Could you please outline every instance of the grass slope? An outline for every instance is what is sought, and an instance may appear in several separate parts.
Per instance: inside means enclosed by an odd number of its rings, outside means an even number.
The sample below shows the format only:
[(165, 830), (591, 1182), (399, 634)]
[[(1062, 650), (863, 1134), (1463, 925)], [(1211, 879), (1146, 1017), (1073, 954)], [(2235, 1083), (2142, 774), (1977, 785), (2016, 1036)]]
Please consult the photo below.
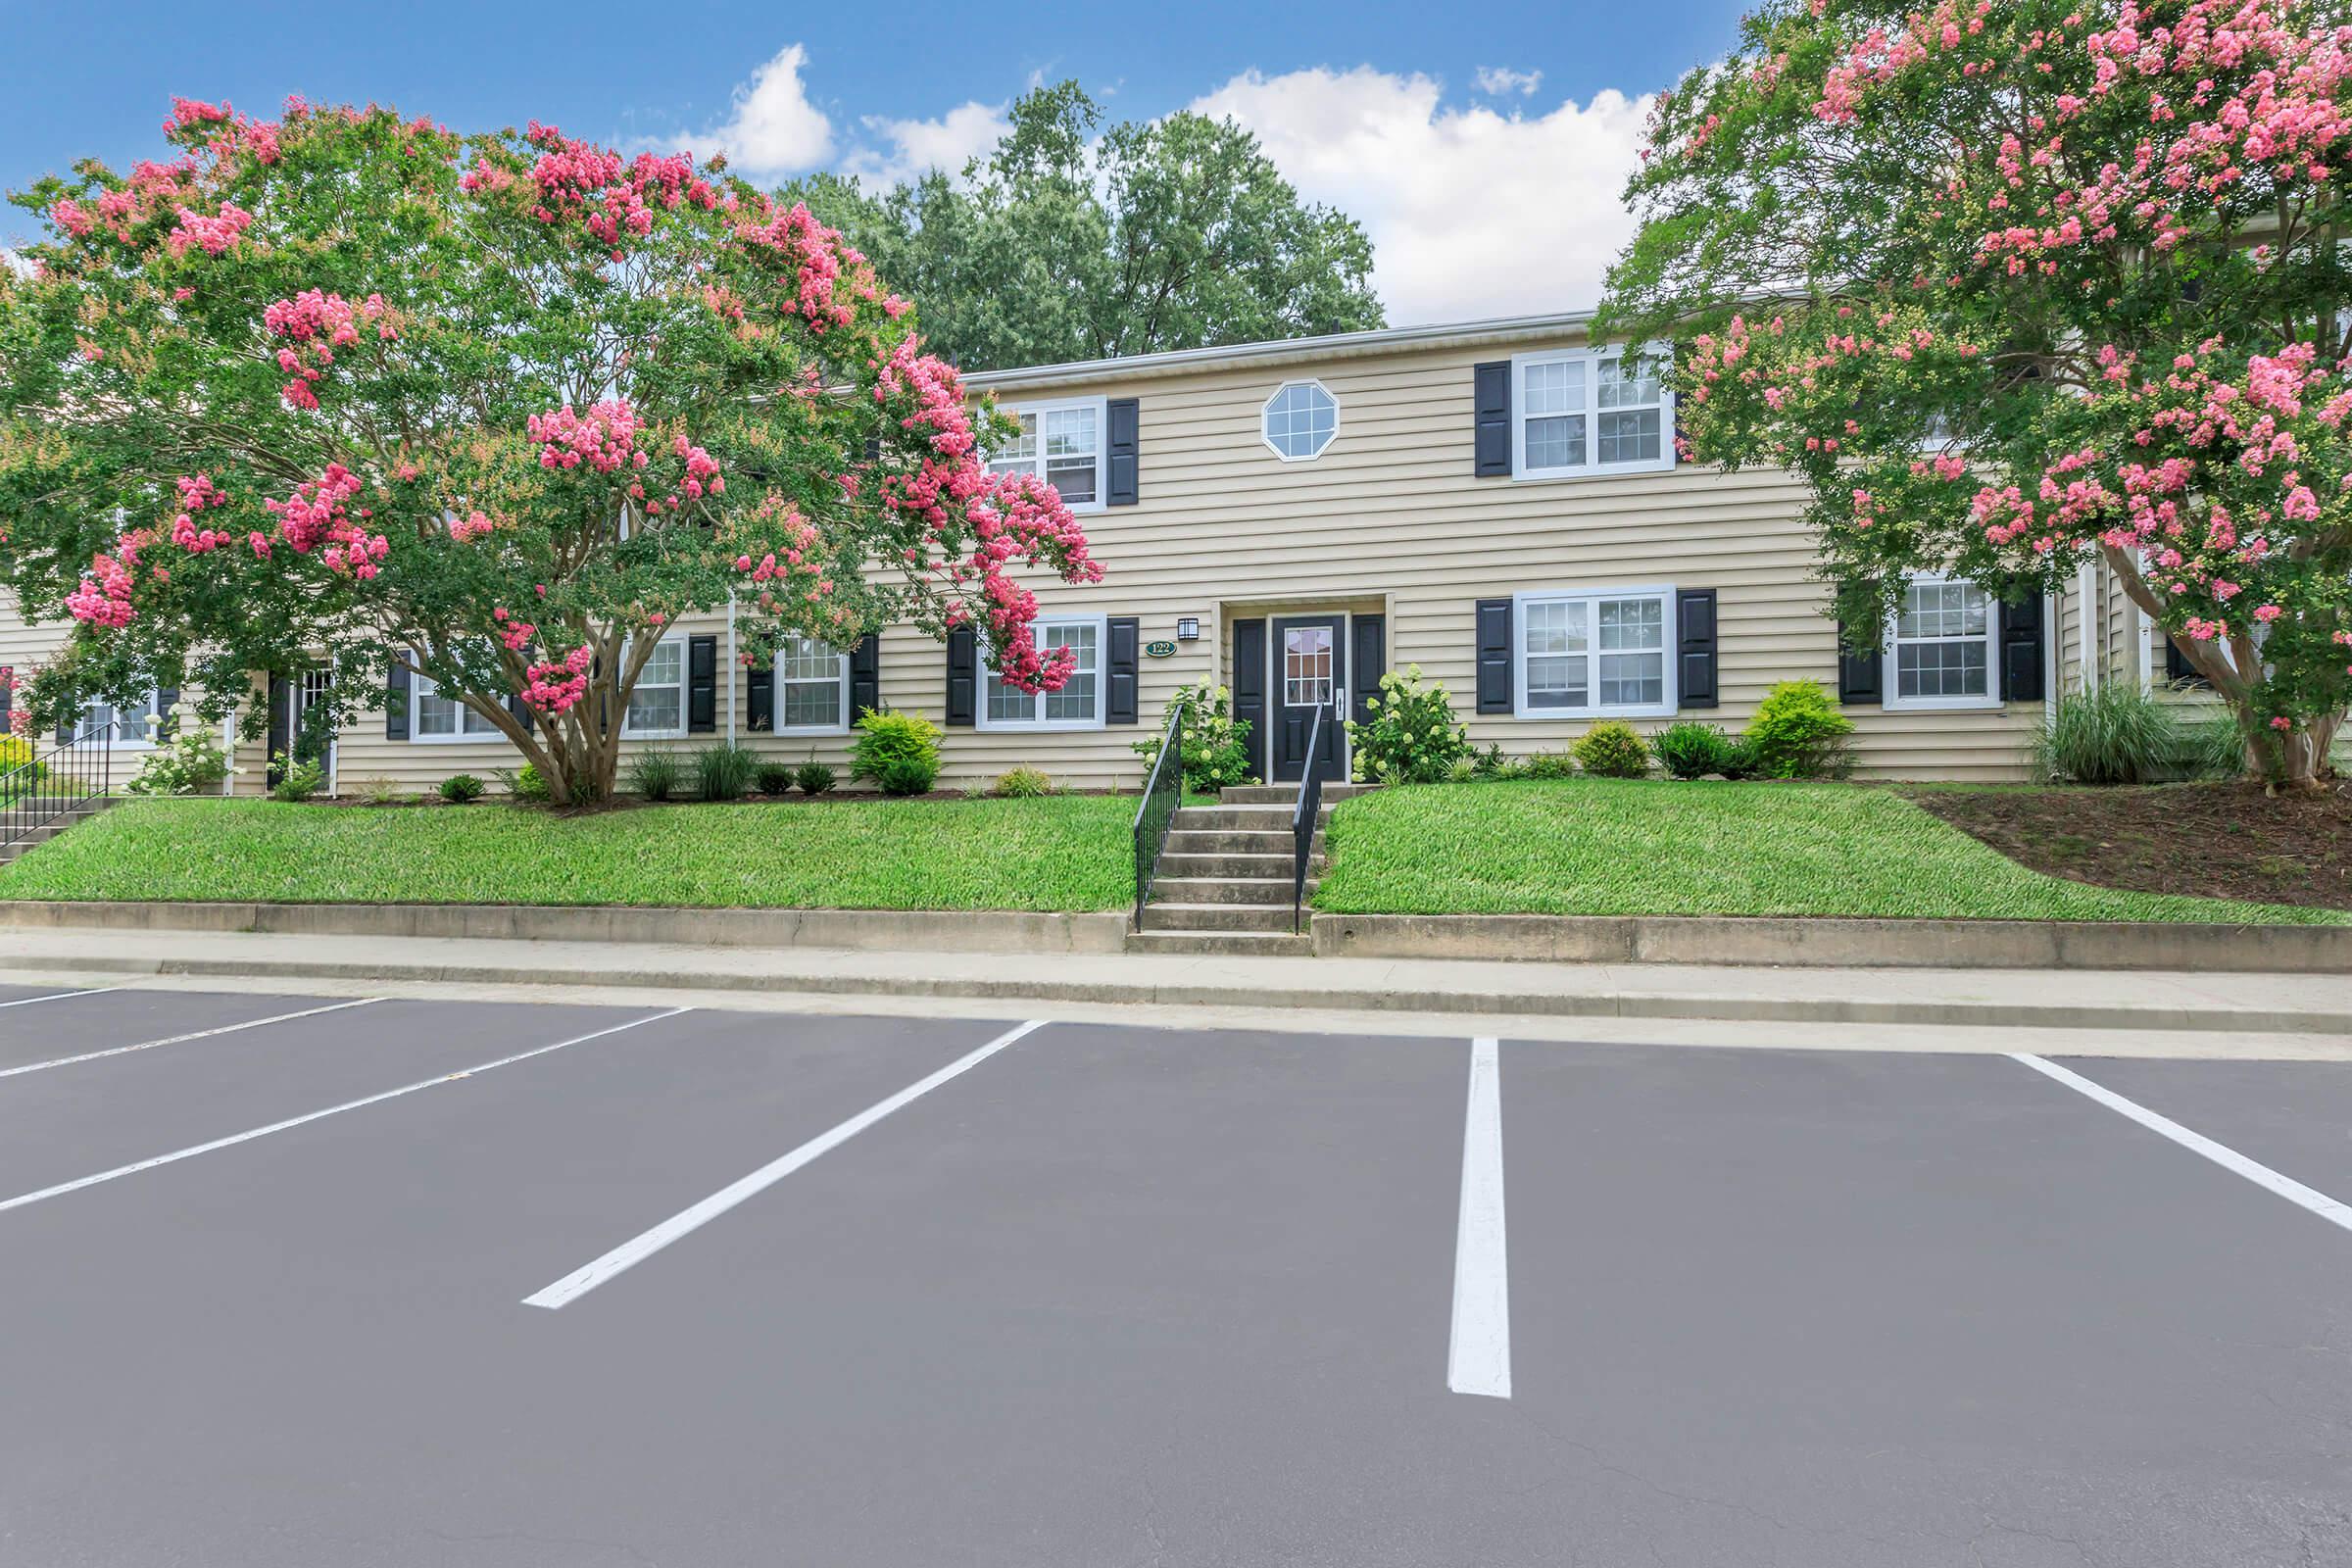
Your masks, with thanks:
[(1339, 912), (1811, 915), (2352, 924), (2344, 911), (2188, 898), (2089, 886), (2031, 871), (1891, 792), (1840, 784), (1740, 785), (1579, 779), (1460, 784), (1385, 790), (1339, 806), (1327, 832), (1332, 864), (1315, 898), (1316, 908)]
[(187, 800), (122, 804), (0, 869), (0, 899), (609, 905), (909, 909), (1115, 910), (1132, 900), (1131, 798), (1067, 796), (1033, 800), (795, 803), (657, 807), (571, 817), (491, 804), (464, 808), (338, 808), (248, 800)]

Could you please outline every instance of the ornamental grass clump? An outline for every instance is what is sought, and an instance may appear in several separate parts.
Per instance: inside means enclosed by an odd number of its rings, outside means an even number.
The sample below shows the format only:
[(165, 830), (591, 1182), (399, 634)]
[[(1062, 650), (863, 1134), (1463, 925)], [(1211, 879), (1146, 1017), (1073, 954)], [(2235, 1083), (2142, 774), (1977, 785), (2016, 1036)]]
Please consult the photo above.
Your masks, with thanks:
[(1450, 778), (1455, 762), (1473, 755), (1465, 731), (1456, 721), (1444, 684), (1423, 688), (1418, 664), (1383, 674), (1378, 691), (1367, 698), (1368, 721), (1346, 720), (1358, 781), (1385, 783), (1438, 783)]
[(2183, 749), (2180, 728), (2165, 706), (2132, 682), (2111, 681), (2088, 690), (2064, 694), (2052, 706), (2047, 726), (2036, 735), (2034, 747), (2036, 772), (2046, 777), (2089, 785), (2133, 785), (2180, 776)]
[(758, 756), (746, 747), (721, 744), (704, 748), (695, 755), (695, 769), (698, 789), (702, 800), (715, 802), (739, 800), (751, 792), (759, 766)]
[(685, 788), (686, 764), (676, 753), (665, 748), (648, 748), (637, 753), (629, 763), (628, 775), (632, 790), (647, 802), (667, 802), (676, 798)]
[(1055, 793), (1052, 778), (1041, 770), (1027, 766), (1017, 766), (1004, 772), (996, 779), (993, 793), (1001, 798), (1021, 799), (1039, 798)]

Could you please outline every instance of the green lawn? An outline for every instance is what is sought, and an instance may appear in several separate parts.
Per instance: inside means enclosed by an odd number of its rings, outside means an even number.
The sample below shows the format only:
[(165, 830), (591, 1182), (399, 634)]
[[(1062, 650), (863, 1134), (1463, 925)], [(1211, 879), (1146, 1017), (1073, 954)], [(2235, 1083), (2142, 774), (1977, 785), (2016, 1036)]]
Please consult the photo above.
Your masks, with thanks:
[(1570, 781), (1510, 781), (1389, 789), (1340, 805), (1327, 831), (1331, 864), (1315, 899), (1317, 909), (1340, 912), (1819, 915), (2346, 924), (2346, 911), (2146, 894), (2091, 887), (2029, 870), (1888, 791), (1835, 784), (1712, 784), (1581, 779)]
[(1075, 795), (1030, 800), (885, 802), (881, 800), (654, 807), (573, 817), (487, 803), (464, 808), (359, 808), (286, 805), (259, 800), (125, 802), (0, 869), (0, 899), (528, 904), (946, 909), (1101, 910), (1122, 908), (1133, 899), (1131, 834), (1136, 799)]

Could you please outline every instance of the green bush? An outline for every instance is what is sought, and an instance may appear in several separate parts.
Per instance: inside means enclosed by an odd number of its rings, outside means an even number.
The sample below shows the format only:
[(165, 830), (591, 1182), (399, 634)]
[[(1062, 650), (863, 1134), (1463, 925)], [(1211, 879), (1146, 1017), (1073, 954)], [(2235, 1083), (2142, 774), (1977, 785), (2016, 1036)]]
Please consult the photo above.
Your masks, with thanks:
[(2145, 783), (2175, 775), (2180, 769), (2182, 737), (2166, 706), (2131, 682), (2110, 682), (2089, 690), (2063, 694), (2052, 704), (2046, 726), (2036, 734), (2034, 747), (2036, 773), (2090, 785), (2126, 785)]
[(228, 777), (229, 763), (216, 731), (209, 727), (186, 729), (149, 754), (136, 775), (123, 787), (131, 794), (161, 796), (183, 796), (214, 792)]
[(793, 786), (796, 770), (795, 764), (783, 760), (763, 760), (758, 763), (755, 774), (758, 789), (760, 794), (771, 797), (780, 797), (788, 793)]
[(279, 774), (278, 782), (270, 790), (271, 798), (277, 801), (296, 804), (308, 802), (324, 786), (324, 769), (318, 760), (296, 760), (283, 752), (274, 755), (272, 761)]
[[(1251, 724), (1232, 717), (1229, 689), (1204, 684), (1180, 686), (1170, 700), (1188, 704), (1180, 756), (1184, 787), (1194, 793), (1210, 794), (1225, 787), (1251, 782), (1248, 745)], [(1144, 760), (1147, 773), (1157, 760), (1166, 722), (1163, 712), (1161, 732), (1132, 743), (1131, 749)]]
[(1026, 766), (1017, 766), (1003, 773), (996, 779), (993, 792), (998, 797), (1019, 799), (1039, 798), (1054, 793), (1054, 787), (1049, 775), (1038, 769)]
[(1476, 754), (1471, 760), (1471, 770), (1474, 777), (1480, 779), (1494, 779), (1505, 776), (1507, 768), (1499, 743), (1491, 743), (1484, 751)]
[(628, 763), (628, 776), (632, 790), (648, 802), (664, 802), (672, 800), (682, 792), (686, 777), (685, 763), (676, 753), (665, 748), (648, 748), (635, 754)]
[(1573, 754), (1586, 772), (1594, 776), (1616, 778), (1639, 778), (1647, 775), (1650, 762), (1649, 748), (1639, 732), (1623, 720), (1603, 720), (1592, 725), (1572, 747)]
[(552, 799), (552, 789), (534, 763), (525, 762), (517, 769), (498, 768), (497, 774), (513, 799), (525, 803), (543, 803)]
[(852, 777), (871, 782), (886, 795), (910, 796), (928, 792), (937, 780), (941, 765), (939, 752), (940, 728), (922, 717), (894, 710), (868, 710), (858, 719), (853, 753)]
[(2248, 770), (2244, 735), (2233, 718), (2224, 711), (2211, 718), (2179, 718), (2174, 725), (2172, 767), (2175, 776), (2186, 779), (2228, 779), (2239, 777)]
[(1764, 776), (1781, 780), (1841, 776), (1852, 767), (1846, 740), (1855, 726), (1817, 681), (1792, 679), (1775, 684), (1742, 736), (1754, 769)]
[(1668, 727), (1651, 740), (1651, 750), (1670, 774), (1677, 778), (1693, 779), (1716, 773), (1735, 778), (1742, 761), (1740, 742), (1717, 726), (1693, 721), (1682, 721)]
[(794, 769), (793, 778), (805, 795), (814, 796), (829, 792), (836, 786), (836, 772), (831, 766), (816, 760), (813, 756)]
[(732, 801), (741, 799), (751, 792), (759, 764), (757, 754), (740, 745), (720, 744), (704, 748), (695, 755), (695, 768), (699, 793), (705, 801)]
[(481, 780), (471, 774), (460, 773), (444, 780), (438, 787), (438, 792), (444, 801), (460, 805), (468, 804), (480, 798), (486, 788)]
[(1420, 667), (1413, 665), (1382, 675), (1379, 691), (1366, 700), (1372, 717), (1366, 722), (1346, 721), (1353, 753), (1353, 770), (1358, 781), (1392, 783), (1432, 783), (1446, 781), (1456, 761), (1472, 755), (1465, 731), (1456, 722), (1445, 686), (1422, 688)]
[(1540, 780), (1554, 780), (1574, 777), (1577, 771), (1576, 760), (1568, 753), (1548, 753), (1539, 752), (1506, 765), (1505, 776)]

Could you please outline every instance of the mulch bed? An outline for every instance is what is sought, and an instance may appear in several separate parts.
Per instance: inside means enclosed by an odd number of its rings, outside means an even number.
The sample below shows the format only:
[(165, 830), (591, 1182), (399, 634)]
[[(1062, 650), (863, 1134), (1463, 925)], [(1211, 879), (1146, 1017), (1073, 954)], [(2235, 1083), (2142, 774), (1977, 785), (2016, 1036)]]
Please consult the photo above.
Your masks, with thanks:
[(2260, 786), (2233, 782), (2097, 789), (1920, 791), (1909, 796), (1917, 805), (2031, 868), (2076, 881), (2134, 891), (2352, 909), (2352, 784), (2336, 780), (2324, 793), (2267, 798)]

